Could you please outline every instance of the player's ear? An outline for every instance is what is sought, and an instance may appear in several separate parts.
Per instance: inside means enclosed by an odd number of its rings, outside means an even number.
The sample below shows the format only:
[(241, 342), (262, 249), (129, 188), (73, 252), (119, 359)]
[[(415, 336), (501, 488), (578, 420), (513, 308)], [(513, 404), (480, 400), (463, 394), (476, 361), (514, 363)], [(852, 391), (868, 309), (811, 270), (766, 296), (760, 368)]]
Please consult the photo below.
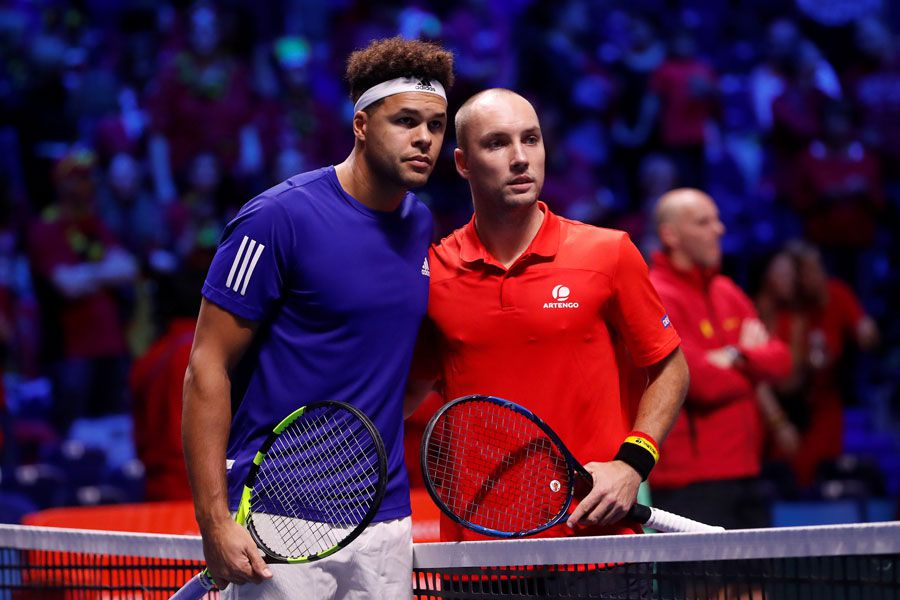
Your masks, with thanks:
[(362, 110), (355, 112), (353, 118), (352, 125), (354, 136), (358, 141), (364, 142), (366, 138), (368, 121), (368, 113)]
[(462, 148), (458, 147), (454, 149), (454, 160), (456, 169), (460, 176), (468, 180), (468, 175), (467, 158), (465, 152)]
[(659, 224), (657, 232), (659, 240), (664, 248), (673, 248), (677, 246), (678, 240), (677, 234), (672, 224), (668, 222)]

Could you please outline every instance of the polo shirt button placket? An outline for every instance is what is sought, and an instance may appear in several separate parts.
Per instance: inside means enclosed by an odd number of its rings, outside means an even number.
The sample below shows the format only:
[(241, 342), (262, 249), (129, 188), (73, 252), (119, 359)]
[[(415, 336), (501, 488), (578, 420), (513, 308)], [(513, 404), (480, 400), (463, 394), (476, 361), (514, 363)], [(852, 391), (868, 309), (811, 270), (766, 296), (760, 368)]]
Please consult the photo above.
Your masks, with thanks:
[(511, 289), (514, 284), (514, 280), (517, 271), (523, 270), (526, 261), (530, 254), (523, 254), (502, 274), (500, 286), (500, 301), (502, 310), (512, 310), (515, 308), (514, 301), (514, 297)]
[(510, 288), (513, 285), (509, 278), (510, 271), (508, 270), (501, 276), (500, 283), (500, 304), (501, 310), (510, 310), (514, 308), (511, 297)]

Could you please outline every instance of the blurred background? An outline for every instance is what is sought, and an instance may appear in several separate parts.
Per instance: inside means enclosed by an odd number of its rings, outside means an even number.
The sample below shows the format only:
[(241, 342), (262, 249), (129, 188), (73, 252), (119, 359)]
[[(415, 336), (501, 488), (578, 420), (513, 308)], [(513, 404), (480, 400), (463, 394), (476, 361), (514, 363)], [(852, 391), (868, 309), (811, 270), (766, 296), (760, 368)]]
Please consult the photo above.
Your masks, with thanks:
[[(342, 161), (352, 148), (351, 105), (341, 78), (347, 54), (376, 38), (398, 35), (439, 41), (455, 53), (458, 80), (450, 95), (450, 112), (475, 91), (496, 86), (515, 88), (535, 103), (544, 131), (549, 165), (543, 199), (560, 215), (628, 231), (645, 253), (656, 247), (648, 211), (660, 194), (676, 186), (699, 186), (716, 198), (726, 227), (723, 269), (755, 299), (770, 330), (790, 343), (796, 365), (791, 381), (772, 392), (787, 418), (768, 431), (766, 477), (776, 525), (896, 519), (900, 480), (900, 320), (891, 313), (900, 303), (898, 219), (900, 183), (900, 7), (886, 0), (484, 0), (384, 2), (296, 0), (202, 2), (125, 0), (38, 1), (0, 0), (0, 412), (1, 416), (0, 519), (15, 523), (43, 509), (189, 500), (179, 441), (181, 389), (203, 278), (223, 226), (246, 200), (295, 173)], [(468, 188), (452, 167), (452, 129), (434, 174), (419, 195), (433, 210), (438, 239), (470, 219)], [(420, 412), (410, 424), (410, 450), (428, 415)], [(849, 313), (868, 315), (876, 326), (861, 331)], [(826, 291), (842, 283), (841, 304)]]

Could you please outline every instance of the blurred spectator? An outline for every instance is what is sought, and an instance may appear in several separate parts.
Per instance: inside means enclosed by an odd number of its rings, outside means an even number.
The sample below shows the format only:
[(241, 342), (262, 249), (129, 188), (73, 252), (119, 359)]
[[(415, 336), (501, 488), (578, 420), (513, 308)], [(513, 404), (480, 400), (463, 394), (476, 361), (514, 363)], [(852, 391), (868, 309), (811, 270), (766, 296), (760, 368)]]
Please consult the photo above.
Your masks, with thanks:
[(556, 199), (550, 202), (551, 207), (564, 217), (594, 224), (611, 221), (619, 211), (613, 195), (602, 183), (597, 174), (598, 169), (588, 161), (576, 154), (565, 163), (565, 168), (557, 173), (558, 183), (544, 187), (546, 197)]
[[(784, 92), (789, 73), (793, 70), (792, 64), (799, 46), (806, 42), (802, 39), (795, 23), (787, 18), (778, 18), (769, 25), (764, 43), (765, 60), (752, 70), (750, 83), (754, 110), (758, 126), (765, 132), (770, 131), (773, 125), (772, 105), (774, 100)], [(813, 79), (815, 87), (831, 98), (838, 98), (841, 94), (841, 88), (837, 75), (832, 67), (823, 57), (819, 56), (813, 68)]]
[(284, 181), (294, 175), (309, 170), (310, 164), (305, 156), (300, 152), (292, 148), (284, 148), (275, 157), (271, 170), (270, 182)]
[(170, 237), (168, 247), (174, 253), (175, 263), (179, 264), (197, 248), (215, 248), (227, 220), (224, 211), (224, 201), (222, 197), (222, 175), (219, 163), (214, 155), (205, 153), (195, 156), (191, 162), (187, 180), (187, 188), (180, 201), (169, 206), (166, 213), (167, 233)]
[(654, 153), (647, 156), (642, 162), (639, 169), (640, 195), (638, 200), (641, 210), (632, 213), (619, 221), (616, 226), (628, 232), (648, 262), (653, 253), (661, 248), (651, 217), (656, 203), (663, 194), (677, 187), (678, 177), (677, 167), (668, 157), (658, 153)]
[(108, 164), (115, 155), (122, 153), (135, 155), (142, 154), (146, 146), (148, 118), (144, 110), (139, 104), (138, 98), (133, 89), (124, 87), (119, 90), (117, 98), (117, 110), (106, 115), (100, 119), (97, 125), (95, 137), (95, 145), (101, 162)]
[[(542, 105), (557, 106), (564, 110), (570, 108), (573, 98), (570, 91), (575, 81), (585, 73), (590, 71), (590, 46), (591, 22), (588, 3), (578, 0), (555, 5), (535, 1), (523, 13), (517, 27), (521, 34), (513, 36), (506, 28), (500, 32), (501, 37), (490, 38), (490, 44), (502, 43), (505, 36), (519, 45), (519, 65), (526, 67), (518, 69), (519, 86), (525, 90)], [(471, 84), (464, 78), (457, 84), (459, 97), (463, 99), (484, 88), (485, 76), (481, 74)], [(502, 64), (502, 59), (494, 64), (497, 78), (501, 81), (509, 74)], [(466, 66), (472, 70), (481, 63), (474, 63)]]
[(118, 153), (113, 156), (106, 171), (106, 175), (99, 190), (99, 210), (104, 222), (129, 252), (143, 264), (147, 262), (150, 253), (161, 246), (164, 234), (161, 210), (145, 184), (146, 179), (142, 166), (133, 155), (125, 153)]
[(691, 372), (690, 387), (682, 411), (661, 450), (661, 458), (650, 478), (655, 504), (663, 509), (731, 528), (769, 527), (768, 506), (759, 485), (762, 451), (762, 430), (756, 385), (786, 377), (790, 372), (790, 356), (784, 343), (768, 335), (747, 295), (729, 278), (719, 273), (723, 227), (715, 203), (707, 194), (694, 189), (676, 189), (662, 196), (654, 209), (654, 219), (663, 250), (654, 254), (650, 276), (678, 332)]
[(95, 156), (89, 150), (78, 148), (67, 153), (56, 165), (53, 175), (58, 197), (30, 227), (28, 238), (28, 255), (32, 266), (42, 319), (42, 355), (54, 378), (54, 423), (61, 432), (65, 432), (74, 419), (86, 415), (95, 416), (125, 410), (124, 379), (128, 361), (123, 318), (118, 301), (117, 290), (122, 286), (132, 283), (137, 275), (136, 261), (118, 242), (96, 213)]
[[(510, 87), (514, 85), (517, 72), (517, 65), (514, 46), (511, 42), (513, 35), (513, 24), (524, 4), (521, 0), (504, 2), (485, 0), (464, 0), (452, 4), (452, 8), (446, 15), (442, 38), (453, 51), (456, 57), (455, 64), (460, 81), (465, 83), (466, 89), (456, 91), (457, 96), (465, 98), (488, 87)], [(570, 2), (558, 8), (563, 22), (569, 13), (576, 12), (573, 16), (580, 26), (584, 21), (577, 12), (580, 2)], [(436, 38), (433, 31), (426, 33), (425, 38)]]
[(121, 82), (125, 89), (132, 90), (135, 95), (139, 96), (143, 94), (155, 75), (158, 68), (161, 51), (160, 28), (174, 9), (169, 1), (160, 2), (147, 0), (138, 0), (121, 4), (121, 13), (110, 12), (109, 16), (116, 20), (114, 27), (108, 33), (116, 50), (116, 57)]
[[(841, 396), (840, 371), (848, 342), (864, 350), (874, 349), (878, 342), (878, 330), (874, 321), (866, 314), (852, 290), (845, 284), (826, 273), (819, 252), (808, 244), (796, 242), (788, 246), (786, 253), (777, 255), (769, 267), (760, 300), (773, 334), (789, 345), (793, 358), (792, 376), (774, 388), (787, 413), (802, 434), (798, 450), (791, 461), (798, 482), (804, 487), (812, 483), (816, 468), (824, 460), (837, 458), (842, 452), (844, 400)], [(796, 275), (796, 286), (789, 285), (792, 274)], [(785, 256), (793, 261), (793, 269), (787, 264)]]
[(192, 345), (202, 283), (211, 257), (210, 253), (197, 252), (187, 259), (185, 268), (161, 282), (161, 295), (165, 298), (164, 313), (164, 332), (133, 365), (128, 382), (133, 399), (134, 436), (137, 455), (146, 468), (145, 485), (145, 497), (146, 501), (190, 500), (191, 496), (186, 470), (181, 439), (182, 388)]
[(873, 245), (878, 224), (884, 209), (884, 190), (879, 159), (856, 137), (850, 106), (840, 102), (830, 102), (823, 109), (822, 134), (800, 156), (793, 171), (790, 203), (803, 219), (807, 239), (821, 247), (827, 254), (829, 263), (843, 279), (854, 282), (858, 267), (858, 254)]
[(869, 15), (877, 14), (882, 5), (882, 0), (856, 0), (849, 2), (842, 0), (797, 0), (796, 4), (803, 13), (823, 25), (833, 27), (843, 26)]
[(798, 278), (796, 261), (792, 253), (782, 250), (771, 257), (765, 269), (759, 291), (755, 299), (755, 303), (761, 320), (769, 331), (774, 333), (778, 326), (778, 320), (781, 314), (795, 310), (797, 305)]
[[(317, 96), (311, 44), (303, 37), (281, 37), (273, 43), (264, 63), (257, 68), (257, 89), (261, 97), (255, 118), (256, 126), (259, 132), (266, 163), (273, 169), (279, 169), (279, 162), (287, 157), (298, 158), (297, 164), (315, 164), (338, 162), (347, 152), (345, 136), (335, 134), (345, 126), (340, 117), (339, 107)], [(280, 179), (269, 177), (270, 182), (278, 182), (305, 169), (301, 168)]]
[[(766, 267), (761, 286), (755, 300), (760, 319), (770, 333), (774, 336), (780, 314), (796, 309), (798, 284), (797, 265), (793, 256), (788, 251), (780, 251), (773, 256)], [(798, 451), (800, 444), (799, 432), (795, 420), (786, 412), (772, 386), (762, 385), (757, 388), (762, 417), (767, 424), (772, 443), (766, 445), (766, 458), (780, 460), (792, 460)], [(781, 384), (782, 388), (790, 384), (786, 381)], [(795, 366), (798, 357), (793, 356)]]
[(161, 267), (158, 260), (160, 253), (165, 251), (166, 232), (163, 211), (148, 187), (143, 165), (133, 156), (124, 152), (113, 155), (99, 187), (99, 211), (102, 219), (114, 235), (137, 261), (141, 269), (141, 276), (134, 287), (128, 311), (127, 337), (131, 355), (137, 355), (144, 351), (157, 333), (154, 320), (154, 277), (159, 270), (167, 270), (166, 266)]
[(855, 27), (855, 45), (860, 58), (858, 63), (847, 75), (848, 95), (853, 99), (860, 115), (862, 140), (880, 153), (884, 163), (884, 173), (895, 187), (900, 183), (900, 137), (893, 132), (900, 130), (900, 55), (898, 51), (896, 38), (887, 25), (877, 18), (868, 18), (859, 21)]
[(660, 140), (664, 150), (677, 165), (680, 185), (692, 187), (705, 187), (705, 152), (708, 134), (707, 129), (717, 120), (719, 111), (717, 75), (711, 67), (696, 56), (696, 44), (691, 34), (683, 29), (675, 33), (671, 41), (668, 58), (651, 74), (650, 89), (654, 97), (653, 105), (658, 107)]
[(187, 15), (189, 22), (188, 47), (176, 54), (160, 75), (150, 100), (151, 126), (150, 157), (157, 194), (164, 201), (173, 201), (177, 194), (176, 181), (183, 177), (191, 159), (201, 152), (212, 152), (230, 175), (253, 175), (262, 169), (262, 153), (257, 131), (252, 125), (253, 102), (248, 69), (223, 46), (218, 13), (211, 3), (199, 2), (191, 7)]
[(817, 75), (821, 57), (817, 49), (809, 42), (804, 40), (793, 47), (793, 52), (785, 62), (784, 73), (786, 77), (782, 93), (776, 96), (772, 103), (772, 140), (776, 173), (782, 181), (787, 175), (788, 166), (821, 132), (822, 109), (828, 100), (828, 95), (820, 89), (817, 83)]
[[(0, 192), (0, 419), (5, 420), (6, 407), (4, 378), (15, 337), (16, 320), (17, 273), (22, 262), (19, 252), (19, 241), (18, 236), (12, 226), (12, 204), (8, 187), (4, 185)], [(4, 447), (2, 436), (5, 425), (0, 431), (0, 448)], [(0, 181), (0, 185), (7, 182)]]
[(614, 144), (612, 161), (620, 167), (616, 171), (617, 185), (632, 202), (632, 208), (637, 209), (633, 199), (638, 197), (640, 185), (637, 177), (638, 167), (644, 155), (654, 144), (656, 108), (653, 96), (647, 93), (651, 75), (666, 57), (666, 50), (650, 20), (638, 15), (627, 17), (626, 31), (622, 41), (623, 47), (617, 50), (618, 55), (610, 66), (615, 82), (615, 99), (611, 124), (611, 137)]
[(75, 141), (77, 134), (77, 124), (69, 110), (69, 92), (64, 83), (64, 73), (66, 44), (57, 34), (39, 33), (30, 40), (27, 49), (27, 62), (23, 65), (24, 71), (18, 75), (24, 79), (13, 119), (17, 128), (22, 154), (22, 162), (29, 199), (39, 208), (44, 207), (54, 195), (51, 176), (54, 161), (60, 157), (62, 148)]
[(35, 304), (34, 291), (25, 250), (25, 240), (21, 202), (16, 200), (12, 187), (4, 178), (0, 178), (0, 406), (2, 406), (3, 388), (3, 374), (11, 371), (28, 378), (39, 376), (37, 357), (38, 351), (39, 316)]

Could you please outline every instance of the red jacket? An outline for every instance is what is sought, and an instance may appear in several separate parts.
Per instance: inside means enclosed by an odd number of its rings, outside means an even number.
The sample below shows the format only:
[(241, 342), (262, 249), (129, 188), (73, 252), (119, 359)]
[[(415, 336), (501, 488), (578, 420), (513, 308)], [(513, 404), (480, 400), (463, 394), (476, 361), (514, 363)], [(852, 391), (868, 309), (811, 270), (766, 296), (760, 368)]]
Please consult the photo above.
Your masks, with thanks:
[(146, 467), (146, 497), (147, 501), (190, 500), (191, 495), (183, 452), (181, 436), (182, 391), (184, 375), (188, 365), (196, 319), (178, 318), (171, 322), (165, 333), (133, 365), (128, 382), (133, 396), (134, 435), (137, 454)]
[[(743, 319), (758, 318), (752, 302), (731, 279), (710, 270), (679, 271), (664, 253), (655, 253), (650, 278), (665, 305), (672, 323), (682, 337), (682, 345), (691, 373), (691, 381), (685, 404), (670, 434), (662, 446), (660, 460), (651, 475), (651, 486), (658, 488), (676, 488), (698, 481), (757, 476), (760, 469), (762, 434), (756, 395), (757, 382), (785, 378), (790, 374), (791, 360), (789, 350), (782, 341), (772, 338), (767, 344), (751, 349), (740, 348), (738, 343)], [(705, 353), (729, 345), (737, 346), (746, 358), (746, 367), (722, 369), (708, 362)]]

